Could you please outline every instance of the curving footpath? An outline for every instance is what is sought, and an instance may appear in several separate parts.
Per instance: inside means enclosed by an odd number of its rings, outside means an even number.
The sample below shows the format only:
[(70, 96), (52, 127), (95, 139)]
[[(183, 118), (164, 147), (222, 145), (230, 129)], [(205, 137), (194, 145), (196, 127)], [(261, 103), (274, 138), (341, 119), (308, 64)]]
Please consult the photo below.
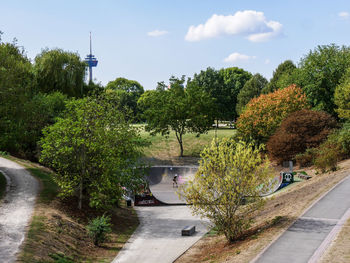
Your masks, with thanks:
[(24, 239), (26, 231), (26, 228), (30, 220), (32, 215), (36, 197), (39, 189), (39, 183), (26, 169), (16, 163), (0, 157), (0, 171), (4, 174), (8, 182), (7, 192), (4, 198), (0, 203), (0, 257), (2, 263), (15, 262), (16, 260), (16, 255), (19, 250), (19, 248)]
[[(140, 224), (128, 242), (113, 261), (112, 263), (152, 263), (156, 262), (167, 263), (173, 262), (205, 234), (207, 231), (204, 221), (192, 215), (188, 206), (157, 206), (153, 207), (135, 207), (140, 220)], [(196, 233), (192, 236), (181, 236), (181, 231), (184, 227), (191, 225), (196, 225)]]
[(335, 237), (350, 216), (350, 177), (349, 175), (324, 195), (317, 201), (293, 224), (276, 240), (272, 243), (255, 259), (251, 262), (258, 263), (281, 263), (285, 262), (292, 263), (318, 263), (322, 255), (331, 242)]

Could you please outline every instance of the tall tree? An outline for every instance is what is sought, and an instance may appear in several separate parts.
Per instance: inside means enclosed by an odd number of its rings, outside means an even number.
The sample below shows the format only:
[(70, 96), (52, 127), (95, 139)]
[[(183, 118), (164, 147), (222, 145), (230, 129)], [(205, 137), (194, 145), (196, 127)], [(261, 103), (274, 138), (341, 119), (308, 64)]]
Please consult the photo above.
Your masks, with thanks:
[(19, 145), (18, 140), (24, 133), (23, 120), (24, 116), (23, 107), (30, 98), (32, 91), (33, 83), (32, 66), (29, 60), (26, 56), (24, 50), (17, 46), (16, 41), (12, 43), (6, 43), (0, 42), (0, 149), (8, 151), (12, 153), (18, 153)]
[(211, 97), (215, 99), (215, 107), (211, 110), (217, 120), (234, 120), (238, 116), (236, 112), (237, 97), (239, 92), (243, 87), (246, 82), (253, 76), (248, 72), (236, 67), (231, 68), (222, 69), (218, 71), (212, 68), (208, 68), (204, 71), (202, 71), (198, 74), (195, 74), (192, 81), (194, 82), (210, 95)]
[(253, 98), (258, 97), (261, 93), (262, 89), (267, 85), (268, 81), (261, 75), (257, 73), (251, 79), (246, 82), (244, 86), (240, 91), (237, 97), (237, 100), (236, 111), (239, 116), (242, 112), (246, 104)]
[(298, 72), (299, 84), (303, 89), (307, 96), (309, 102), (315, 110), (322, 110), (327, 112), (336, 117), (335, 111), (334, 96), (335, 89), (340, 83), (342, 78), (346, 71), (350, 66), (350, 47), (344, 46), (340, 47), (334, 44), (329, 45), (318, 46), (300, 61), (300, 69)]
[(287, 60), (278, 65), (278, 66), (274, 72), (273, 71), (273, 76), (270, 81), (265, 87), (262, 92), (263, 93), (265, 94), (270, 93), (276, 90), (285, 88), (292, 84), (296, 84), (294, 83), (293, 82), (293, 74), (296, 69), (296, 67), (294, 63), (290, 60)]
[(232, 68), (221, 69), (219, 72), (223, 79), (224, 83), (223, 95), (221, 104), (221, 120), (235, 120), (238, 116), (236, 111), (237, 97), (240, 91), (248, 80), (252, 77), (252, 74), (240, 68), (234, 67), (230, 67)]
[(87, 66), (85, 62), (81, 60), (77, 53), (68, 52), (61, 49), (55, 49), (51, 50), (45, 49), (35, 58), (34, 70), (37, 84), (38, 91), (48, 93), (58, 91), (71, 97), (81, 97), (83, 94), (84, 81), (86, 68)]
[(67, 109), (64, 117), (58, 119), (55, 124), (46, 128), (41, 143), (42, 148), (40, 161), (54, 169), (56, 173), (54, 179), (62, 189), (61, 196), (71, 196), (78, 192), (79, 202), (77, 207), (82, 208), (82, 202), (87, 199), (91, 207), (108, 207), (116, 203), (121, 199), (124, 192), (123, 187), (134, 189), (140, 185), (142, 176), (138, 176), (138, 171), (135, 167), (140, 156), (140, 148), (143, 144), (136, 129), (124, 121), (124, 116), (103, 97), (88, 98), (74, 100), (67, 104)]
[(336, 112), (337, 112), (339, 117), (348, 120), (350, 120), (350, 68), (348, 68), (342, 79), (340, 84), (336, 87), (334, 98), (335, 103), (337, 106)]
[(118, 78), (113, 81), (111, 81), (107, 84), (106, 89), (115, 91), (118, 95), (120, 99), (119, 105), (122, 107), (128, 107), (131, 111), (131, 113), (135, 120), (140, 120), (141, 116), (139, 115), (141, 114), (140, 110), (137, 105), (137, 102), (141, 96), (144, 92), (144, 89), (142, 85), (138, 82), (133, 80), (129, 80), (125, 78)]
[(209, 219), (212, 224), (231, 242), (237, 240), (250, 225), (252, 221), (253, 215), (264, 203), (261, 193), (267, 191), (269, 186), (268, 182), (271, 181), (274, 175), (272, 171), (269, 167), (269, 162), (259, 152), (263, 149), (252, 144), (247, 144), (244, 142), (236, 142), (232, 139), (224, 139), (220, 141), (213, 141), (210, 147), (205, 148), (201, 154), (202, 158), (197, 172), (193, 180), (189, 181), (184, 188), (184, 197), (187, 203), (193, 204), (189, 207), (193, 210), (193, 212)]
[(211, 126), (213, 122), (213, 116), (207, 113), (209, 108), (213, 106), (213, 101), (211, 97), (194, 83), (189, 83), (187, 87), (184, 86), (185, 79), (184, 76), (180, 79), (174, 77), (170, 78), (170, 85), (168, 89), (164, 82), (159, 82), (156, 91), (147, 92), (142, 95), (139, 101), (140, 106), (144, 109), (144, 116), (147, 121), (146, 130), (151, 132), (151, 134), (159, 133), (168, 137), (170, 131), (174, 131), (180, 147), (180, 156), (183, 156), (184, 149), (183, 144), (183, 135), (188, 132), (200, 134), (206, 132)]

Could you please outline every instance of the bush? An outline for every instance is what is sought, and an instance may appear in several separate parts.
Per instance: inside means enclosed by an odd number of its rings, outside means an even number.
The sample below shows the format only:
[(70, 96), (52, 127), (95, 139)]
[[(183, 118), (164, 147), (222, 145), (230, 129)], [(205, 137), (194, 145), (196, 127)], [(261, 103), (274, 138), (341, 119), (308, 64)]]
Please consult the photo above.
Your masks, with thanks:
[(266, 142), (279, 126), (284, 118), (285, 118), (291, 113), (305, 108), (309, 108), (305, 95), (300, 88), (295, 85), (292, 85), (284, 89), (280, 90), (265, 95), (261, 95), (257, 98), (252, 99), (247, 105), (244, 112), (241, 115), (237, 121), (237, 127), (240, 133), (244, 135), (246, 139), (252, 138), (258, 142)]
[(297, 164), (299, 164), (300, 167), (308, 167), (314, 164), (314, 163), (318, 150), (317, 148), (309, 148), (311, 149), (307, 149), (304, 153), (300, 153), (295, 156), (295, 157)]
[(325, 143), (320, 146), (317, 156), (314, 162), (315, 166), (323, 172), (330, 171), (328, 170), (335, 171), (337, 168), (337, 163), (342, 157), (342, 150), (341, 146), (337, 144), (333, 144), (332, 142), (327, 140)]
[(330, 115), (324, 112), (314, 111), (305, 109), (290, 114), (286, 119), (282, 121), (281, 125), (273, 136), (269, 140), (267, 144), (267, 148), (271, 158), (276, 160), (279, 162), (295, 159), (295, 156), (300, 153), (304, 153), (306, 149), (318, 147), (321, 143), (327, 139), (327, 137), (337, 125), (336, 120)]
[(98, 246), (102, 243), (107, 240), (107, 234), (111, 232), (111, 228), (110, 217), (108, 216), (102, 215), (104, 216), (97, 217), (91, 221), (89, 223), (87, 227), (89, 236), (92, 238), (94, 245)]

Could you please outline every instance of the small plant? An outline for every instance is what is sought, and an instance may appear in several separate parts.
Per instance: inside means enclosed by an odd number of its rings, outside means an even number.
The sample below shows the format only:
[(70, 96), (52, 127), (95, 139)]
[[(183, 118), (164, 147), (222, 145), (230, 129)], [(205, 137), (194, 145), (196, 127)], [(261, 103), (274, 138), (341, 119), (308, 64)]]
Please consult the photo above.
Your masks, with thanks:
[(109, 216), (102, 215), (102, 216), (96, 218), (90, 221), (87, 227), (89, 236), (92, 238), (94, 245), (98, 246), (102, 243), (107, 240), (107, 234), (111, 232), (111, 225), (110, 220), (111, 220)]

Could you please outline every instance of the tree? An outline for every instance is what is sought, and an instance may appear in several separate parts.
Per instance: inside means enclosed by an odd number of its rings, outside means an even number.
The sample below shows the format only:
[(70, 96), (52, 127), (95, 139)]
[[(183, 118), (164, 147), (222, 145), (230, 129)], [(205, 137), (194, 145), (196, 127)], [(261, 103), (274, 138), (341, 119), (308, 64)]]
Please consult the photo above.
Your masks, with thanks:
[(250, 80), (248, 80), (240, 91), (237, 97), (237, 100), (236, 111), (239, 116), (242, 112), (246, 104), (253, 98), (258, 97), (261, 93), (262, 89), (265, 87), (268, 82), (264, 77), (259, 74), (255, 74)]
[(195, 74), (192, 81), (190, 82), (194, 82), (213, 98), (215, 99), (215, 104), (210, 113), (217, 120), (234, 120), (237, 116), (236, 110), (237, 98), (238, 93), (242, 89), (244, 85), (252, 76), (249, 72), (245, 71), (242, 69), (235, 67), (230, 68), (222, 69), (218, 71), (214, 69), (209, 67), (206, 71), (202, 71), (198, 74)]
[(147, 121), (146, 130), (151, 132), (151, 134), (159, 133), (163, 135), (168, 136), (171, 130), (175, 132), (176, 137), (180, 147), (180, 155), (182, 158), (184, 152), (183, 143), (183, 135), (188, 132), (196, 133), (199, 135), (209, 130), (215, 118), (208, 113), (209, 109), (213, 106), (213, 101), (211, 97), (194, 83), (190, 82), (185, 89), (184, 84), (185, 80), (184, 76), (180, 79), (174, 77), (170, 78), (170, 83), (169, 88), (162, 82), (158, 83), (158, 87), (155, 91), (147, 92), (142, 95), (139, 101), (140, 106), (144, 111), (144, 116)]
[(340, 84), (336, 87), (334, 97), (334, 101), (337, 106), (336, 112), (337, 112), (339, 117), (345, 119), (350, 120), (350, 68), (348, 68), (345, 74), (342, 79)]
[(293, 160), (297, 154), (304, 153), (307, 149), (318, 147), (337, 126), (336, 120), (330, 115), (328, 113), (304, 109), (290, 114), (288, 117), (283, 120), (280, 127), (276, 131), (274, 135), (270, 137), (269, 141), (267, 143), (267, 148), (271, 157), (281, 163), (283, 161)]
[(84, 61), (81, 60), (78, 54), (70, 52), (64, 51), (61, 49), (55, 49), (51, 50), (45, 49), (35, 58), (34, 70), (37, 84), (38, 91), (48, 93), (58, 91), (71, 97), (82, 97), (84, 84), (85, 72), (87, 65)]
[(107, 84), (106, 89), (114, 90), (118, 95), (120, 98), (120, 102), (119, 102), (121, 107), (128, 107), (131, 111), (132, 116), (136, 119), (134, 120), (140, 120), (140, 115), (141, 113), (137, 105), (137, 102), (141, 96), (144, 92), (144, 89), (142, 85), (136, 81), (132, 80), (129, 80), (125, 78), (118, 78), (113, 81), (111, 81)]
[(273, 173), (269, 167), (269, 162), (260, 153), (262, 147), (257, 147), (251, 143), (248, 144), (242, 141), (237, 143), (231, 139), (223, 139), (220, 141), (213, 140), (211, 145), (203, 150), (199, 168), (193, 179), (189, 181), (183, 189), (183, 196), (188, 203), (192, 204), (190, 208), (194, 211), (193, 212), (209, 219), (214, 226), (231, 242), (239, 238), (246, 229), (250, 227), (255, 211), (263, 206), (264, 201), (260, 195), (262, 191), (267, 191), (268, 183), (273, 177)]
[(247, 140), (252, 139), (256, 140), (259, 143), (265, 143), (280, 125), (283, 119), (284, 119), (291, 113), (305, 108), (309, 108), (306, 97), (302, 90), (298, 86), (293, 85), (281, 90), (276, 90), (275, 92), (261, 95), (257, 98), (252, 99), (247, 105), (243, 113), (242, 113), (237, 121), (237, 127), (239, 131)]
[(26, 56), (24, 50), (17, 46), (15, 39), (13, 43), (6, 43), (0, 42), (0, 149), (16, 154), (20, 146), (18, 140), (24, 134), (23, 125), (24, 112), (23, 107), (31, 97), (33, 84), (32, 66), (29, 60)]
[(282, 89), (291, 85), (292, 84), (294, 84), (293, 79), (293, 73), (295, 72), (296, 68), (295, 64), (290, 60), (286, 60), (278, 66), (274, 72), (273, 71), (273, 76), (270, 81), (265, 87), (262, 91), (263, 94), (267, 94), (276, 90), (281, 89)]
[(336, 116), (335, 112), (334, 95), (335, 89), (339, 84), (347, 68), (350, 68), (350, 47), (343, 46), (341, 47), (333, 44), (329, 45), (319, 46), (308, 54), (308, 55), (301, 59), (300, 64), (300, 69), (298, 73), (299, 82), (298, 83), (303, 89), (310, 103), (314, 109), (325, 111), (334, 116)]
[(124, 121), (124, 116), (113, 107), (104, 97), (100, 96), (96, 98), (86, 98), (72, 101), (67, 104), (67, 109), (64, 117), (58, 119), (55, 124), (44, 129), (44, 135), (41, 141), (42, 152), (39, 160), (55, 170), (54, 179), (62, 189), (61, 196), (72, 196), (78, 191), (78, 206), (81, 210), (84, 194), (92, 207), (107, 207), (116, 203), (122, 198), (123, 188), (133, 189), (139, 186), (142, 181), (139, 175), (139, 170), (135, 168), (141, 153), (141, 147), (143, 143), (138, 134), (137, 130)]
[(237, 97), (240, 91), (248, 80), (252, 77), (252, 74), (242, 69), (235, 67), (230, 68), (222, 69), (218, 72), (222, 76), (224, 83), (223, 91), (222, 95), (222, 100), (220, 103), (221, 120), (235, 120), (238, 116), (236, 111)]

